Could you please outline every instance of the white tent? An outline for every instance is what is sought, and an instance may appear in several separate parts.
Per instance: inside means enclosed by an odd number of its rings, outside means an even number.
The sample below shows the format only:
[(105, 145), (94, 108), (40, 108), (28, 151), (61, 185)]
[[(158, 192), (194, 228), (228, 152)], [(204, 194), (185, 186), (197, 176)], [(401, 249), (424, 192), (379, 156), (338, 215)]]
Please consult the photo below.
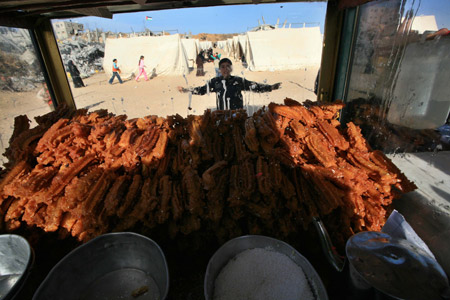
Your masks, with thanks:
[(281, 28), (272, 30), (252, 32), (247, 32), (248, 42), (248, 51), (246, 58), (250, 71), (267, 71), (296, 69), (304, 67), (320, 65), (322, 49), (322, 37), (319, 27), (310, 27), (308, 28)]
[(137, 74), (138, 70), (138, 64), (141, 54), (145, 57), (146, 70), (148, 74), (165, 75), (179, 75), (188, 74), (189, 70), (188, 65), (188, 59), (184, 50), (179, 34), (174, 35), (160, 36), (156, 37), (152, 36), (146, 36), (127, 38), (111, 39), (107, 39), (105, 45), (105, 52), (103, 66), (106, 73), (112, 75), (112, 62), (115, 57), (118, 61), (118, 65), (121, 70), (121, 77), (128, 78), (133, 74)]
[(199, 51), (198, 44), (199, 44), (197, 39), (181, 39), (182, 43), (183, 46), (186, 52), (187, 57), (188, 61), (188, 64), (190, 68), (194, 67), (194, 64), (197, 56), (200, 50)]
[(213, 47), (212, 42), (210, 41), (202, 41), (201, 40), (200, 45), (201, 50), (207, 50)]
[(232, 42), (233, 54), (234, 59), (236, 59), (240, 58), (239, 47), (239, 40), (238, 36), (233, 36)]
[(225, 41), (218, 41), (217, 43), (217, 47), (220, 49), (226, 50), (227, 45), (227, 41), (223, 40)]
[(195, 39), (196, 44), (197, 46), (197, 48), (200, 52), (202, 50), (200, 45), (200, 41), (197, 39)]
[(234, 58), (236, 60), (240, 60), (243, 56), (247, 57), (249, 50), (248, 38), (247, 35), (240, 35), (236, 36), (233, 36), (233, 38), (228, 40), (227, 39), (230, 50), (229, 52), (229, 56)]
[(226, 42), (227, 42), (227, 52), (226, 52), (229, 57), (234, 57), (233, 39), (232, 38), (228, 38)]
[(238, 43), (237, 44), (237, 51), (238, 57), (236, 58), (239, 58), (243, 56), (247, 59), (250, 49), (249, 50), (249, 45), (248, 36), (246, 35), (239, 35), (237, 39)]

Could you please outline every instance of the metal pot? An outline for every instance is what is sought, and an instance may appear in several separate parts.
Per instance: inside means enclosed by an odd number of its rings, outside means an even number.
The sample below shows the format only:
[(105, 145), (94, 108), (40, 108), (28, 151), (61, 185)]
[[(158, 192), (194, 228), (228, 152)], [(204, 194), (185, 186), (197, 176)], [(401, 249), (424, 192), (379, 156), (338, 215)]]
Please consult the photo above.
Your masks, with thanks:
[(18, 235), (10, 234), (0, 235), (0, 299), (5, 300), (13, 299), (25, 282), (33, 263), (33, 251), (26, 239)]
[(135, 233), (125, 232), (123, 233), (111, 233), (100, 236), (77, 248), (64, 257), (50, 272), (33, 296), (33, 300), (48, 299), (63, 299), (67, 300), (92, 299), (147, 299), (165, 299), (168, 293), (169, 285), (169, 274), (165, 256), (157, 243), (146, 237)]
[(226, 243), (218, 249), (209, 261), (206, 272), (204, 283), (204, 294), (206, 300), (212, 300), (214, 295), (214, 287), (215, 281), (221, 270), (228, 262), (230, 260), (243, 251), (256, 248), (269, 248), (274, 251), (281, 253), (292, 259), (299, 267), (301, 267), (308, 281), (310, 287), (316, 299), (327, 300), (328, 298), (325, 288), (319, 276), (308, 260), (291, 246), (285, 242), (265, 236), (253, 235), (248, 235), (235, 238)]

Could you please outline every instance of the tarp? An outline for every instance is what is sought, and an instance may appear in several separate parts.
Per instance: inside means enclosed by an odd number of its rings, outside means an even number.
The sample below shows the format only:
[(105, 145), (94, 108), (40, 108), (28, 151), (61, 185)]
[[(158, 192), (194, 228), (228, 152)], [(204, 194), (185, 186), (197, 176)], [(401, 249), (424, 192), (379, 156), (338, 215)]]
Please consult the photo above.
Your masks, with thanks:
[(266, 71), (298, 69), (304, 67), (320, 65), (322, 50), (322, 37), (319, 27), (307, 27), (305, 28), (280, 28), (272, 30), (252, 32), (247, 32), (248, 42), (248, 49), (246, 55), (248, 66), (251, 71)]
[(188, 59), (182, 45), (181, 39), (179, 34), (174, 35), (158, 36), (145, 36), (128, 38), (110, 39), (106, 39), (103, 66), (105, 71), (108, 75), (112, 75), (112, 62), (115, 57), (118, 61), (118, 65), (121, 70), (121, 77), (128, 78), (133, 74), (137, 75), (139, 58), (142, 54), (145, 58), (146, 70), (148, 74), (152, 74), (154, 69), (155, 75), (167, 75), (169, 76), (189, 74)]
[(197, 39), (181, 39), (182, 43), (183, 46), (186, 52), (187, 57), (188, 61), (188, 64), (190, 68), (194, 67), (194, 64), (197, 56), (200, 50), (199, 51), (198, 44), (199, 44)]

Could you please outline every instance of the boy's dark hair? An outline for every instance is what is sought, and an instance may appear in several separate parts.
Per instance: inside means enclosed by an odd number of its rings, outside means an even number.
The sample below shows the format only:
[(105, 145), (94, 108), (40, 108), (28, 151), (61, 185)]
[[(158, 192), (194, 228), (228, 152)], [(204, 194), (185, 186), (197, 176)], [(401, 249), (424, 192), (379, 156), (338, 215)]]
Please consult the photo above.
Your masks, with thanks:
[(117, 61), (117, 59), (113, 59), (113, 62)]
[(230, 59), (226, 58), (222, 58), (219, 62), (219, 68), (223, 63), (228, 62), (231, 66), (232, 64), (232, 63)]

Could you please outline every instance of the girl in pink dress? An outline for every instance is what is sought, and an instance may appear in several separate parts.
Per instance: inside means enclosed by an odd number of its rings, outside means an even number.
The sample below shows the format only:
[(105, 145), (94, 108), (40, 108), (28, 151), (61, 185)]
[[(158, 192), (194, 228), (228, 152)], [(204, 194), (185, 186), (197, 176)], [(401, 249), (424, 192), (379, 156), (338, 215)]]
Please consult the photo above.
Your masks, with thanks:
[(148, 81), (147, 72), (146, 74), (145, 67), (146, 67), (144, 63), (144, 56), (141, 56), (138, 64), (139, 68), (139, 73), (137, 77), (136, 76), (136, 81), (138, 81), (139, 77), (143, 74), (144, 74), (145, 80)]

